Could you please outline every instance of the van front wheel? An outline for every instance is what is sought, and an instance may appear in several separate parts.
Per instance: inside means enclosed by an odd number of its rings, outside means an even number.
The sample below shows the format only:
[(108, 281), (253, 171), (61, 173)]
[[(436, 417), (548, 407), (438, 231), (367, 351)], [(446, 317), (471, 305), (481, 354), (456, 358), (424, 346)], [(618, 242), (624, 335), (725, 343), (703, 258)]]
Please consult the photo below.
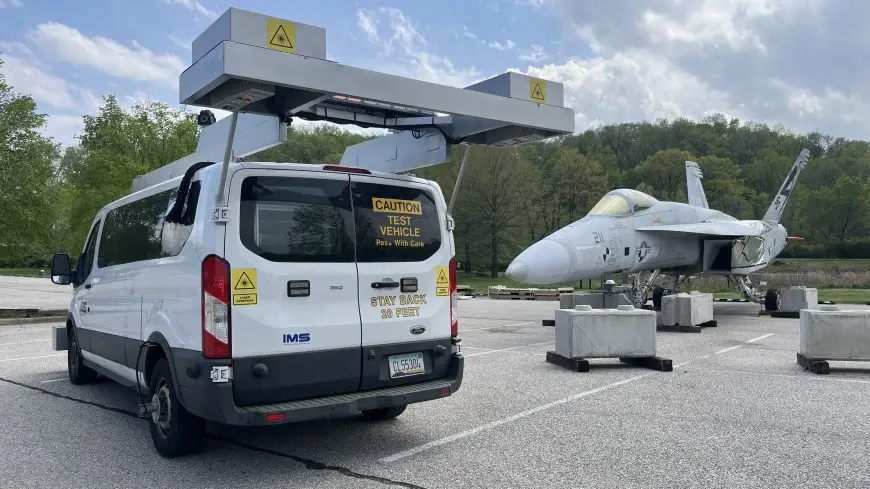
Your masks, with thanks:
[(77, 332), (71, 327), (67, 328), (68, 342), (67, 348), (68, 370), (68, 375), (72, 384), (77, 385), (89, 384), (95, 381), (97, 377), (97, 372), (83, 364), (81, 350), (77, 340)]
[(176, 393), (169, 365), (166, 359), (162, 358), (156, 363), (149, 382), (149, 389), (152, 407), (150, 427), (152, 439), (157, 450), (161, 455), (167, 458), (173, 458), (194, 452), (199, 448), (204, 437), (205, 427), (205, 421), (189, 413), (181, 404)]
[(367, 410), (362, 411), (362, 415), (368, 420), (379, 421), (387, 420), (395, 418), (402, 414), (406, 409), (407, 405), (403, 405), (394, 407), (377, 409)]

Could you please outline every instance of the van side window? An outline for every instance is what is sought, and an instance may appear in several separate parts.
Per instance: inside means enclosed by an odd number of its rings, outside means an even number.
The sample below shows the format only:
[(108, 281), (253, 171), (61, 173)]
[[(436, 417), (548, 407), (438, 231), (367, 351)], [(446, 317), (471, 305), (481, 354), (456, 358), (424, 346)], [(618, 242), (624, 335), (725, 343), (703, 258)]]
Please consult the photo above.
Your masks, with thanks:
[(435, 201), (430, 192), (419, 188), (382, 184), (354, 182), (353, 189), (357, 234), (357, 258), (359, 262), (398, 262), (423, 261), (434, 255), (442, 245), (441, 225)]
[(82, 263), (83, 267), (81, 277), (83, 283), (90, 275), (92, 273), (97, 239), (97, 234), (100, 228), (101, 221), (97, 221), (94, 226), (89, 235)]
[[(164, 218), (174, 201), (177, 190), (171, 189), (126, 204), (108, 212), (98, 257), (98, 267), (106, 267), (178, 255), (191, 232), (192, 228), (187, 222), (192, 222), (192, 217), (185, 211), (184, 217), (189, 218), (183, 223), (164, 225)], [(188, 203), (192, 202), (194, 214), (196, 201), (189, 198)], [(196, 195), (198, 196), (198, 185)]]
[(241, 242), (247, 249), (268, 260), (278, 262), (354, 262), (353, 224), (350, 200), (349, 183), (344, 180), (331, 180), (285, 177), (248, 176), (242, 183), (239, 221)]

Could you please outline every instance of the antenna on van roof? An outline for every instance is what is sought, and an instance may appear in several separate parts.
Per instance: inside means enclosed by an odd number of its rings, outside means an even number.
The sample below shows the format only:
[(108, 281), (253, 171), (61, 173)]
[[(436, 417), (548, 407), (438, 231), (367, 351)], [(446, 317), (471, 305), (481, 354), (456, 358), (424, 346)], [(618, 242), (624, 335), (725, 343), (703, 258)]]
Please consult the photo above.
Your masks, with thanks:
[[(387, 129), (392, 133), (346, 148), (340, 164), (396, 173), (448, 162), (452, 146), (461, 143), (501, 147), (514, 146), (574, 132), (574, 111), (564, 106), (563, 84), (514, 72), (504, 73), (463, 88), (449, 86), (343, 65), (326, 59), (326, 32), (323, 28), (230, 7), (192, 42), (191, 65), (179, 76), (180, 103), (230, 111), (234, 114), (202, 129), (196, 153), (137, 179), (133, 189), (181, 175), (194, 161), (223, 161), (221, 181), (225, 182), (231, 152), (242, 157), (286, 141), (288, 124), (295, 118)], [(224, 184), (216, 197), (218, 207), (225, 193)]]

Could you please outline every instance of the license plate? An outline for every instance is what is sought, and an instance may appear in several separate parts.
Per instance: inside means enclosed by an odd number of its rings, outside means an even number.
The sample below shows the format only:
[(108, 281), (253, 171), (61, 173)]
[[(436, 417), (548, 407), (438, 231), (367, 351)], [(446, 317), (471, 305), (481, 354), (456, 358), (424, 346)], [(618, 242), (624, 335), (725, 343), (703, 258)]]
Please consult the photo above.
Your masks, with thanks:
[(409, 354), (390, 356), (388, 360), (391, 378), (395, 378), (423, 374), (425, 373), (425, 369), (423, 353), (418, 352)]

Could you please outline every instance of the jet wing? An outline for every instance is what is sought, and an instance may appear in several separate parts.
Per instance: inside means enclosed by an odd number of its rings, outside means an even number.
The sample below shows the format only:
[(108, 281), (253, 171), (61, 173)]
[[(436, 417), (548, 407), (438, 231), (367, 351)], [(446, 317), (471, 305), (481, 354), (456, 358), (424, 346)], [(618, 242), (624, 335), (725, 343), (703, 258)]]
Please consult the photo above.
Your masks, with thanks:
[(641, 227), (636, 229), (637, 231), (651, 233), (665, 233), (730, 237), (734, 237), (757, 236), (761, 235), (763, 230), (755, 227), (738, 222), (721, 221), (717, 222), (704, 222), (688, 224), (661, 225)]

